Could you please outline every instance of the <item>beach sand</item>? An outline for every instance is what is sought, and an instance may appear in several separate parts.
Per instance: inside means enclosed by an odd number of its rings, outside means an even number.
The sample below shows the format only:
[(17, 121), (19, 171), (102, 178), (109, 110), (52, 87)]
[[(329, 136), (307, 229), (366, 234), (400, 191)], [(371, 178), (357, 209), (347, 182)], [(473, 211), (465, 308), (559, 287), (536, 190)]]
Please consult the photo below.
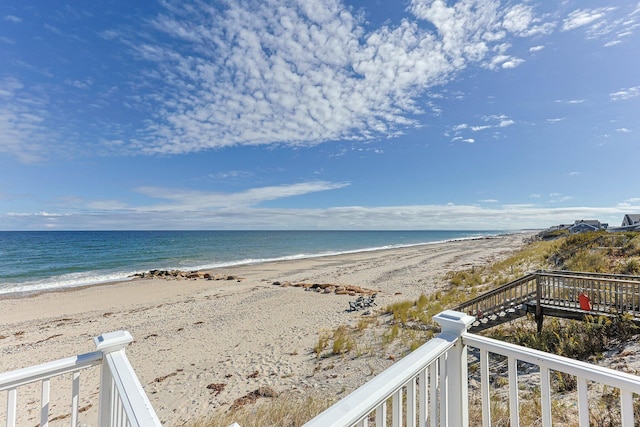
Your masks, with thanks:
[[(505, 258), (523, 245), (524, 233), (494, 237), (325, 257), (239, 266), (210, 271), (214, 274), (240, 277), (230, 280), (181, 280), (147, 279), (43, 293), (35, 296), (0, 298), (0, 372), (11, 370), (95, 350), (92, 338), (106, 332), (127, 329), (135, 340), (127, 348), (127, 354), (163, 425), (184, 425), (208, 415), (218, 408), (225, 409), (237, 399), (262, 386), (269, 386), (277, 392), (305, 393), (312, 392), (339, 399), (393, 363), (388, 354), (338, 359), (339, 366), (326, 366), (337, 362), (317, 359), (313, 351), (320, 333), (345, 324), (356, 324), (363, 312), (349, 312), (349, 303), (355, 296), (311, 292), (299, 287), (274, 286), (272, 282), (321, 283), (358, 286), (377, 291), (377, 308), (446, 288), (445, 273), (485, 265)], [(21, 398), (19, 425), (37, 425), (39, 413), (39, 395)], [(97, 381), (90, 375), (84, 375), (81, 407), (88, 407), (85, 416), (97, 407)], [(67, 391), (53, 402), (51, 416), (63, 413), (69, 403)]]

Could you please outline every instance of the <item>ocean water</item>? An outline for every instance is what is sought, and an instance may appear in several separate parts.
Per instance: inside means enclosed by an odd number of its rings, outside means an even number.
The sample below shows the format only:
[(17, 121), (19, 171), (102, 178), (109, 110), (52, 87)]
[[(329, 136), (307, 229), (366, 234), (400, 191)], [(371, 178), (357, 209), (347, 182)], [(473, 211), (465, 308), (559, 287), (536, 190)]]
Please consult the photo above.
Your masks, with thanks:
[(43, 231), (33, 232), (9, 231), (0, 233), (0, 294), (19, 292), (31, 293), (47, 289), (88, 285), (128, 279), (133, 274), (154, 269), (194, 270), (279, 260), (284, 260), (416, 245), (501, 234), (501, 231)]

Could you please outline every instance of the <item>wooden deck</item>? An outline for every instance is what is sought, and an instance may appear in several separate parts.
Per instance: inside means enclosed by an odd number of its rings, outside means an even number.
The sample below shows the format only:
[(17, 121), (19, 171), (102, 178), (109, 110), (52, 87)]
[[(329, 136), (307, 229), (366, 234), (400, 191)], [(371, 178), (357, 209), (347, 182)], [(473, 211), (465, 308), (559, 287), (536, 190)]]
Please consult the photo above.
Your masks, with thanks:
[[(544, 316), (551, 316), (575, 319), (582, 319), (587, 315), (605, 315), (610, 316), (626, 314), (640, 322), (640, 276), (605, 274), (563, 271), (536, 271), (477, 297), (462, 304), (453, 309), (475, 316), (478, 320), (469, 328), (476, 331), (498, 325), (530, 313), (535, 315), (539, 331), (541, 330)], [(589, 297), (591, 310), (584, 310), (580, 308), (579, 298), (581, 291)]]

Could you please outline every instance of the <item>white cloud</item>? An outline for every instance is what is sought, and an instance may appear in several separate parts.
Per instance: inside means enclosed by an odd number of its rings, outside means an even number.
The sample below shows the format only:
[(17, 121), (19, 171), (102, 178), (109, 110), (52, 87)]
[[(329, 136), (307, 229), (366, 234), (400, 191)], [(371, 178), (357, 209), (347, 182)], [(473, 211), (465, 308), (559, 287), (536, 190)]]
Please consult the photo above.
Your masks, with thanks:
[(479, 132), (491, 129), (504, 128), (515, 124), (515, 121), (514, 121), (504, 114), (498, 114), (494, 115), (483, 116), (481, 120), (490, 124), (478, 125), (470, 125), (465, 123), (453, 126), (450, 131), (445, 134), (446, 137), (453, 133), (454, 137), (451, 141), (462, 140), (465, 142), (472, 143), (476, 141), (472, 138), (464, 139), (464, 131), (469, 130), (473, 132)]
[(339, 189), (348, 186), (348, 183), (334, 183), (323, 181), (315, 181), (303, 183), (287, 185), (256, 188), (237, 193), (216, 193), (168, 188), (150, 187), (138, 187), (136, 192), (155, 199), (169, 200), (168, 203), (135, 208), (131, 209), (146, 211), (173, 211), (223, 209), (228, 209), (260, 205), (262, 202), (303, 195), (316, 192)]
[(538, 52), (544, 49), (546, 47), (542, 45), (538, 45), (530, 48), (529, 51), (533, 53), (534, 52)]
[(604, 47), (612, 47), (628, 41), (630, 37), (640, 26), (638, 19), (638, 12), (639, 8), (638, 4), (625, 4), (621, 3), (615, 7), (605, 7), (588, 10), (578, 10), (571, 12), (563, 22), (562, 30), (567, 31), (579, 28), (584, 27), (588, 39), (608, 39), (603, 44)]
[(622, 43), (622, 41), (620, 40), (613, 40), (615, 41), (611, 41), (604, 44), (605, 47), (611, 47)]
[(47, 115), (42, 100), (32, 97), (25, 89), (22, 83), (14, 78), (0, 79), (0, 136), (0, 153), (10, 153), (23, 162), (32, 162), (40, 160), (42, 155), (45, 141), (55, 136), (53, 132), (43, 123)]
[(569, 31), (592, 23), (603, 18), (610, 12), (616, 8), (598, 8), (596, 9), (588, 10), (584, 9), (576, 10), (570, 13), (567, 18), (563, 22), (562, 31)]
[(79, 80), (64, 79), (64, 83), (70, 86), (72, 86), (79, 89), (87, 89), (91, 87), (93, 83), (93, 79), (89, 78), (88, 78), (83, 81)]
[[(411, 115), (424, 113), (416, 100), (431, 88), (450, 79), (459, 71), (473, 64), (511, 69), (524, 61), (507, 54), (506, 33), (525, 37), (541, 22), (529, 6), (515, 6), (503, 10), (495, 0), (460, 2), (449, 6), (442, 1), (413, 0), (409, 8), (412, 18), (375, 29), (366, 29), (359, 15), (355, 15), (338, 0), (290, 3), (279, 0), (266, 1), (228, 2), (224, 8), (198, 3), (184, 8), (165, 3), (167, 11), (153, 20), (153, 28), (169, 38), (180, 41), (180, 49), (147, 40), (142, 43), (127, 41), (140, 58), (154, 63), (149, 78), (163, 87), (150, 95), (160, 111), (155, 122), (146, 129), (146, 136), (129, 146), (132, 150), (150, 153), (184, 153), (225, 146), (282, 143), (292, 145), (311, 145), (334, 140), (365, 140), (401, 135), (407, 127), (420, 126)], [(125, 37), (115, 29), (102, 34), (107, 40)], [(422, 21), (428, 21), (437, 31), (428, 31)]]
[(636, 198), (630, 198), (624, 201), (624, 203), (628, 205), (629, 204), (640, 204), (640, 197)]
[(563, 104), (575, 105), (582, 104), (586, 102), (586, 100), (582, 99), (563, 100), (559, 99), (554, 102), (558, 103)]
[(550, 193), (549, 196), (548, 202), (551, 203), (561, 203), (565, 202), (574, 198), (575, 197), (571, 196), (564, 195), (560, 193)]
[(461, 141), (471, 144), (472, 144), (476, 141), (472, 138), (466, 138), (468, 139), (464, 139)]
[(640, 96), (640, 86), (630, 87), (631, 88), (622, 89), (609, 95), (612, 101), (625, 100), (631, 99)]
[(626, 128), (620, 128), (616, 129), (616, 132), (621, 133), (631, 133), (632, 131), (630, 129)]
[(21, 23), (22, 21), (22, 19), (16, 16), (12, 15), (6, 15), (4, 18), (4, 20), (12, 23)]
[(503, 63), (502, 64), (502, 68), (508, 69), (513, 68), (515, 68), (524, 62), (524, 60), (519, 58), (513, 57), (511, 57), (511, 58)]
[(497, 205), (493, 202), (491, 207), (450, 203), (442, 205), (410, 205), (371, 207), (345, 206), (322, 209), (273, 209), (241, 207), (215, 211), (205, 210), (196, 210), (177, 215), (171, 211), (119, 211), (65, 214), (49, 213), (27, 214), (0, 214), (0, 229), (41, 229), (46, 228), (72, 230), (77, 229), (148, 229), (152, 226), (156, 229), (302, 229), (406, 229), (501, 229), (506, 230), (532, 228), (542, 229), (561, 223), (570, 223), (579, 218), (596, 218), (608, 223), (617, 223), (631, 210), (639, 210), (638, 199), (630, 199), (635, 201), (613, 207), (541, 207), (534, 204), (511, 204)]
[(506, 30), (516, 34), (520, 34), (528, 32), (530, 29), (531, 24), (534, 18), (534, 14), (530, 5), (518, 4), (509, 9), (504, 15), (504, 19), (502, 25)]

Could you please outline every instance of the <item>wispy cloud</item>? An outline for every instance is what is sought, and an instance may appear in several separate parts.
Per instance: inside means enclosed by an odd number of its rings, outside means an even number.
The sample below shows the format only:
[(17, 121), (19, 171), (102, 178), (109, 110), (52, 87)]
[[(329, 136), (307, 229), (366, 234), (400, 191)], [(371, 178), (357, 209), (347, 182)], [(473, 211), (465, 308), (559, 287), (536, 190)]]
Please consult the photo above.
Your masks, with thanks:
[(553, 204), (556, 203), (562, 203), (570, 200), (574, 198), (573, 196), (564, 195), (561, 193), (550, 193), (549, 196), (548, 202)]
[(150, 211), (185, 211), (219, 209), (233, 209), (243, 207), (256, 206), (263, 202), (313, 193), (343, 188), (349, 185), (348, 183), (334, 183), (323, 181), (308, 182), (288, 185), (255, 188), (236, 193), (217, 193), (187, 190), (179, 190), (171, 188), (147, 187), (136, 188), (136, 192), (151, 198), (156, 199), (168, 200), (170, 203), (154, 204), (149, 206), (132, 208), (136, 210)]
[(145, 212), (124, 210), (120, 211), (63, 214), (47, 212), (32, 214), (13, 213), (0, 215), (0, 228), (25, 229), (76, 229), (80, 223), (84, 229), (111, 229), (115, 227), (122, 229), (324, 229), (424, 229), (426, 224), (428, 229), (504, 229), (544, 228), (561, 223), (570, 223), (579, 218), (597, 218), (605, 222), (618, 223), (630, 209), (640, 209), (637, 198), (610, 208), (586, 207), (542, 207), (535, 204), (511, 204), (499, 205), (492, 203), (489, 207), (461, 204), (386, 206), (377, 207), (347, 206), (322, 209), (276, 209), (240, 207), (214, 211), (206, 210), (189, 211), (187, 215), (176, 215), (171, 210)]
[(4, 15), (4, 20), (12, 23), (17, 24), (22, 22), (22, 19), (16, 16), (12, 15), (6, 15), (5, 17)]
[(620, 90), (609, 95), (611, 100), (613, 101), (626, 100), (640, 96), (640, 86), (635, 86), (628, 88), (620, 89)]
[(616, 7), (605, 7), (593, 9), (581, 9), (571, 12), (563, 22), (562, 31), (569, 31), (585, 27), (587, 38), (592, 39), (605, 39), (604, 47), (611, 47), (625, 42), (640, 26), (638, 21), (640, 5), (636, 4), (621, 4)]
[(570, 13), (566, 19), (563, 20), (562, 31), (568, 31), (591, 24), (603, 18), (611, 11), (615, 10), (615, 8), (599, 8), (590, 10), (584, 9), (576, 10)]
[(464, 123), (453, 126), (444, 136), (449, 136), (453, 135), (452, 141), (461, 140), (465, 142), (475, 142), (475, 140), (471, 138), (467, 139), (463, 139), (463, 135), (465, 131), (480, 132), (494, 129), (496, 134), (500, 128), (505, 128), (515, 124), (515, 120), (510, 119), (507, 115), (501, 114), (495, 115), (488, 115), (481, 118), (485, 124), (479, 125), (472, 125)]
[[(260, 145), (278, 143), (293, 145), (311, 145), (334, 140), (364, 140), (393, 137), (420, 123), (411, 116), (424, 113), (416, 100), (431, 88), (452, 78), (459, 71), (471, 65), (508, 68), (518, 66), (523, 60), (507, 54), (509, 37), (525, 37), (548, 31), (548, 26), (537, 17), (530, 6), (521, 5), (503, 8), (493, 1), (459, 2), (449, 6), (441, 2), (413, 0), (408, 8), (411, 18), (370, 30), (361, 18), (337, 0), (293, 4), (272, 0), (267, 2), (228, 2), (225, 7), (209, 6), (202, 3), (190, 4), (188, 8), (166, 5), (167, 10), (152, 21), (153, 29), (180, 44), (180, 49), (161, 43), (133, 39), (127, 41), (139, 58), (153, 64), (148, 77), (163, 87), (150, 95), (161, 109), (155, 122), (146, 129), (146, 136), (130, 146), (132, 150), (150, 153), (182, 153), (235, 145)], [(118, 31), (110, 31), (102, 37), (123, 39)]]
[(33, 162), (41, 159), (45, 140), (54, 136), (53, 132), (43, 124), (47, 115), (42, 100), (32, 97), (24, 88), (23, 84), (17, 79), (11, 77), (0, 80), (0, 136), (0, 152), (9, 153), (14, 155), (23, 162)]
[(576, 105), (587, 103), (585, 99), (571, 99), (567, 100), (557, 99), (555, 102), (559, 104)]

